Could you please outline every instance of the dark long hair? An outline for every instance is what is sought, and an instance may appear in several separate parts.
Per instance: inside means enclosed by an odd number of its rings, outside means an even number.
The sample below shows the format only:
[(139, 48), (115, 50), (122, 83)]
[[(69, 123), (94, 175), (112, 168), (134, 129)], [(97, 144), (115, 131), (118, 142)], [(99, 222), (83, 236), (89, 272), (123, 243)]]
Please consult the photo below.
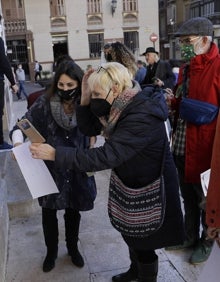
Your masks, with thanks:
[(78, 83), (78, 87), (80, 87), (81, 89), (82, 80), (84, 73), (82, 69), (74, 62), (71, 60), (69, 61), (65, 61), (60, 63), (57, 68), (51, 85), (47, 92), (49, 98), (53, 96), (54, 96), (58, 89), (57, 86), (57, 84), (59, 80), (61, 75), (65, 74), (71, 78), (72, 79), (77, 81)]

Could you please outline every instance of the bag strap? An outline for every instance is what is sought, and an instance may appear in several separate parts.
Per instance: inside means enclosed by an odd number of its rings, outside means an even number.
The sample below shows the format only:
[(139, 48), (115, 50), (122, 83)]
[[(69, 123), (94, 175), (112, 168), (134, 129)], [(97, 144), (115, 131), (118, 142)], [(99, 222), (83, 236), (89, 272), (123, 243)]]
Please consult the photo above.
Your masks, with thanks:
[(189, 69), (189, 64), (186, 64), (183, 69), (183, 78), (182, 91), (183, 95), (181, 96), (186, 97), (187, 97), (188, 91), (187, 82), (188, 78), (187, 76)]

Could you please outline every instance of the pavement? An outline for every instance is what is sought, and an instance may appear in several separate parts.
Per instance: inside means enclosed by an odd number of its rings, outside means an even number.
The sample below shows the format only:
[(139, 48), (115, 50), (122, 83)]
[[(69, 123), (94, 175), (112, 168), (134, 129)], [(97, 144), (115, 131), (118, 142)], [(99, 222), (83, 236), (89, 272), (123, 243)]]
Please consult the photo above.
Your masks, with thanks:
[[(81, 221), (79, 237), (79, 248), (85, 260), (85, 266), (82, 268), (78, 268), (72, 264), (70, 257), (68, 256), (65, 244), (64, 229), (63, 211), (58, 211), (59, 229), (59, 250), (55, 268), (49, 273), (42, 272), (42, 265), (46, 252), (41, 223), (41, 210), (36, 199), (32, 199), (26, 184), (16, 162), (11, 157), (10, 153), (7, 153), (7, 157), (5, 173), (5, 177), (8, 189), (8, 202), (10, 219), (9, 226), (8, 251), (6, 269), (6, 280), (1, 282), (53, 282), (110, 282), (113, 275), (126, 271), (129, 267), (128, 250), (126, 245), (117, 231), (112, 227), (108, 218), (107, 209), (108, 188), (110, 171), (106, 170), (100, 172), (96, 172), (95, 177), (97, 185), (97, 196), (93, 210), (85, 212), (81, 212)], [(159, 256), (159, 265), (158, 282), (195, 282), (205, 264), (194, 266), (187, 263), (192, 250), (182, 251), (170, 251), (168, 252), (160, 248), (157, 252)], [(26, 100), (18, 101), (14, 96), (13, 111), (14, 119), (20, 118), (26, 110)], [(27, 83), (26, 88), (29, 94), (38, 90), (42, 87), (37, 84)], [(99, 135), (96, 146), (100, 146), (104, 141)]]

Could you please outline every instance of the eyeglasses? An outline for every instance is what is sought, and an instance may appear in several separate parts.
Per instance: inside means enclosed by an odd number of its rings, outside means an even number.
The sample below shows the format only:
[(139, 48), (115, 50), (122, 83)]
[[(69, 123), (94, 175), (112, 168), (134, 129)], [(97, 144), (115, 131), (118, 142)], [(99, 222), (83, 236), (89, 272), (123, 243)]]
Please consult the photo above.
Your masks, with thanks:
[(196, 39), (200, 38), (200, 36), (195, 36), (197, 37), (189, 37), (181, 39), (179, 39), (179, 44), (184, 44), (188, 45), (192, 43), (192, 41), (194, 41)]
[(108, 70), (105, 68), (101, 66), (99, 66), (96, 72), (98, 73), (102, 71), (106, 72), (111, 80), (113, 81), (112, 77)]

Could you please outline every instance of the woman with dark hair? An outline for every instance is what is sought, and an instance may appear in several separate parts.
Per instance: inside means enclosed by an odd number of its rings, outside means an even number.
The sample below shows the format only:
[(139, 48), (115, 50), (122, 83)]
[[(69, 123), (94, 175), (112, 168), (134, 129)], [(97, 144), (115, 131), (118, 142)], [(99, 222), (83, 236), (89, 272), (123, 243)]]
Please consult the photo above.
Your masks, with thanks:
[[(94, 202), (96, 195), (96, 188), (94, 176), (88, 177), (87, 173), (83, 172), (77, 172), (71, 169), (58, 168), (53, 162), (45, 162), (52, 175), (56, 183), (59, 190), (58, 194), (47, 195), (39, 198), (39, 203), (42, 208), (42, 222), (47, 254), (43, 263), (43, 272), (49, 272), (54, 268), (58, 250), (58, 231), (57, 210), (65, 210), (64, 218), (65, 224), (65, 236), (68, 253), (71, 257), (73, 264), (79, 267), (83, 267), (84, 261), (77, 247), (80, 221), (80, 211), (85, 211), (93, 209)], [(47, 93), (39, 97), (26, 113), (24, 117), (28, 119), (45, 138), (47, 143), (55, 147), (59, 146), (70, 147), (77, 149), (86, 149), (90, 147), (90, 138), (82, 134), (77, 125), (75, 108), (80, 99), (81, 93), (81, 84), (83, 76), (83, 72), (79, 66), (72, 61), (65, 61), (59, 65), (56, 72), (51, 86)], [(23, 142), (24, 137), (16, 125), (10, 134), (15, 147)]]

